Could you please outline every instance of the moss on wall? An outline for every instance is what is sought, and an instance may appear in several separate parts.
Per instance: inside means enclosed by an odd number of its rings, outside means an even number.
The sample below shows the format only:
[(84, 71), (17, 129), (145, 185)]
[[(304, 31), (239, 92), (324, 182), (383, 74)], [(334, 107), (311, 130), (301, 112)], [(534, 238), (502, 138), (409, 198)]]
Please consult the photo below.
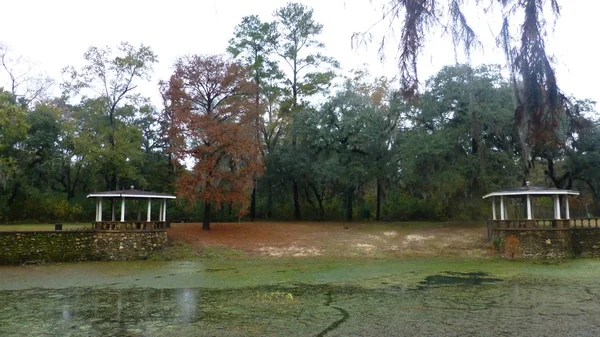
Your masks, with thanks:
[(117, 232), (76, 231), (72, 232), (0, 232), (0, 264), (19, 264), (35, 262), (68, 262), (92, 260), (133, 260), (146, 258), (152, 251), (163, 246), (167, 240), (166, 232), (162, 231), (150, 232)]
[(600, 257), (600, 228), (573, 228), (572, 231), (572, 236), (573, 250), (576, 256), (587, 257)]
[[(600, 257), (600, 228), (573, 228), (569, 229), (526, 230), (518, 229), (493, 229), (493, 238), (500, 238), (500, 242), (506, 242), (507, 237), (516, 236), (519, 240), (519, 256), (525, 258), (566, 258), (574, 256), (577, 257)], [(506, 247), (501, 244), (501, 252), (504, 257), (506, 254)]]

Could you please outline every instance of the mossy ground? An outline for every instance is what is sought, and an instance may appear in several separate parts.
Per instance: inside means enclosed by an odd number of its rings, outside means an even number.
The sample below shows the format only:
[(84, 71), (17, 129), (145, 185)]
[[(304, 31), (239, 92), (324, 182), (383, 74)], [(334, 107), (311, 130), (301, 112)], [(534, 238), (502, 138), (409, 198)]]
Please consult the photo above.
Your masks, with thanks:
[[(479, 241), (484, 228), (441, 224), (411, 224), (356, 225), (347, 229), (341, 224), (321, 224), (299, 224), (291, 229), (275, 224), (244, 227), (237, 232), (224, 226), (214, 232), (181, 237), (148, 261), (120, 262), (94, 262), (25, 266), (0, 266), (0, 336), (381, 336), (600, 336), (600, 283), (600, 260), (582, 259), (555, 261), (508, 261), (485, 255)], [(476, 236), (476, 243), (464, 243), (463, 253), (454, 248), (465, 234)], [(280, 255), (285, 246), (274, 245), (281, 239), (287, 244), (294, 242), (296, 250)], [(306, 254), (308, 248), (316, 246), (320, 254)], [(272, 237), (263, 237), (266, 229), (272, 228)], [(266, 251), (261, 247), (274, 247), (280, 250)]]
[(0, 273), (0, 336), (30, 335), (95, 336), (486, 336), (494, 335), (529, 336), (594, 336), (600, 334), (600, 319), (596, 314), (600, 306), (600, 261), (583, 259), (552, 264), (529, 261), (514, 262), (495, 259), (451, 258), (372, 259), (297, 258), (293, 259), (200, 259), (195, 262), (163, 262), (157, 261), (63, 264), (23, 267), (2, 267)]

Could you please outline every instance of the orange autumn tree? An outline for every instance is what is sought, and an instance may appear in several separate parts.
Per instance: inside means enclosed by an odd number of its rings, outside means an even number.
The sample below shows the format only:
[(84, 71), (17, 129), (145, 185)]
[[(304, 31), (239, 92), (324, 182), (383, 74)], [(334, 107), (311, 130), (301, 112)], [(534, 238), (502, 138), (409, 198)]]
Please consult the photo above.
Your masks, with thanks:
[(201, 56), (193, 55), (180, 58), (175, 65), (175, 71), (169, 82), (162, 84), (162, 93), (171, 121), (168, 132), (174, 160), (185, 163), (188, 168), (177, 179), (177, 193), (193, 203), (202, 200), (204, 204), (203, 230), (210, 230), (211, 212), (212, 207), (218, 209), (224, 204), (230, 203), (238, 208), (241, 216), (247, 211), (248, 195), (253, 185), (253, 177), (262, 174), (262, 164), (259, 160), (259, 147), (253, 137), (254, 133), (253, 121), (256, 117), (256, 110), (251, 100), (255, 87), (247, 80), (248, 76), (246, 69), (219, 56)]

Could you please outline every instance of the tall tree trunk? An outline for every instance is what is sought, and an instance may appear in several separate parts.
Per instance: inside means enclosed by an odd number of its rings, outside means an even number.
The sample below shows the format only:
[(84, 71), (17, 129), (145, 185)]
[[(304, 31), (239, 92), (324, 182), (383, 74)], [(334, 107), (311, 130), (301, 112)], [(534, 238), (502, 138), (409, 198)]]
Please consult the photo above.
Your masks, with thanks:
[(347, 191), (347, 195), (346, 202), (347, 200), (346, 211), (346, 221), (350, 222), (353, 221), (353, 190), (355, 190), (351, 187), (349, 187)]
[(203, 225), (202, 230), (208, 231), (210, 228), (211, 207), (210, 202), (206, 201), (205, 200), (204, 210)]
[(267, 201), (266, 212), (266, 218), (268, 219), (272, 218), (272, 187), (270, 183), (269, 182), (268, 191)]
[[(258, 71), (255, 76), (256, 93), (255, 94), (255, 126), (255, 133), (254, 135), (256, 144), (260, 149), (259, 135), (260, 113), (260, 91), (261, 85), (260, 76)], [(256, 216), (256, 198), (257, 182), (257, 178), (253, 176), (253, 186), (251, 198), (250, 213), (250, 220), (255, 222)], [(255, 59), (259, 58), (255, 54)]]
[(377, 187), (376, 185), (377, 192), (376, 190), (376, 221), (380, 221), (381, 209), (382, 189), (381, 182), (379, 178), (377, 178), (376, 183)]
[(256, 217), (256, 178), (254, 181), (254, 185), (252, 191), (251, 197), (250, 214), (250, 221), (255, 221)]
[[(293, 70), (292, 93), (293, 97), (292, 106), (292, 116), (297, 112), (297, 101), (298, 97), (297, 78), (298, 74), (297, 63), (297, 57), (294, 57), (293, 62)], [(301, 219), (301, 215), (299, 202), (299, 198), (298, 185), (295, 177), (292, 182), (293, 188), (294, 216), (295, 220), (300, 221)], [(296, 145), (296, 140), (295, 135), (291, 143), (294, 149)]]
[(295, 220), (300, 221), (301, 219), (300, 207), (299, 202), (299, 196), (298, 185), (296, 179), (293, 179), (292, 184), (293, 184), (293, 188), (294, 216)]
[(313, 187), (313, 190), (315, 194), (315, 196), (318, 202), (319, 208), (319, 216), (320, 220), (323, 220), (325, 215), (325, 212), (323, 202), (323, 196), (318, 193), (315, 187)]

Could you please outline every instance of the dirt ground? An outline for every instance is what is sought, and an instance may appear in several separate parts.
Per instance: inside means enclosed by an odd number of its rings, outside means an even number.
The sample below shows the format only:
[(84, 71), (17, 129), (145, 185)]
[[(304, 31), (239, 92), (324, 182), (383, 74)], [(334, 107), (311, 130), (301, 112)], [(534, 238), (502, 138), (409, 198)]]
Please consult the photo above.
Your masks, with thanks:
[(183, 242), (195, 249), (202, 249), (217, 247), (240, 250), (253, 255), (292, 257), (313, 256), (482, 256), (487, 254), (489, 245), (486, 239), (486, 229), (484, 225), (465, 225), (457, 223), (429, 223), (425, 222), (381, 223), (293, 222), (248, 222), (244, 223), (212, 223), (210, 231), (202, 231), (201, 224), (192, 223), (186, 224), (175, 224), (167, 232), (171, 242)]

